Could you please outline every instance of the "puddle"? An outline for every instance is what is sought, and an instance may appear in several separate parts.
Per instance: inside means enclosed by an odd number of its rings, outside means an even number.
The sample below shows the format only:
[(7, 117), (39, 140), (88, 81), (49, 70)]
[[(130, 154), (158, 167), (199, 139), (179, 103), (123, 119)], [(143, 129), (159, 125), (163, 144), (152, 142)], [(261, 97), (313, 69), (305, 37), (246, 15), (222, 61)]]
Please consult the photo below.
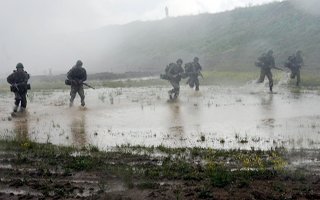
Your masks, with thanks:
[[(42, 143), (49, 142), (55, 144), (80, 146), (93, 145), (105, 150), (109, 149), (118, 145), (134, 145), (153, 146), (164, 145), (170, 147), (207, 147), (219, 149), (269, 149), (279, 147), (284, 147), (290, 149), (320, 149), (320, 109), (319, 105), (320, 97), (316, 91), (304, 91), (291, 93), (289, 88), (276, 87), (276, 94), (269, 94), (266, 88), (262, 85), (248, 85), (241, 87), (201, 87), (201, 91), (197, 93), (184, 86), (181, 89), (181, 95), (179, 101), (172, 103), (167, 103), (167, 92), (170, 88), (162, 87), (138, 88), (106, 89), (86, 90), (86, 99), (87, 109), (82, 109), (77, 106), (70, 109), (68, 105), (69, 91), (31, 92), (29, 96), (28, 113), (11, 118), (10, 114), (12, 109), (13, 95), (9, 93), (0, 95), (0, 135), (5, 138), (14, 138), (19, 140), (28, 139)], [(76, 98), (75, 105), (80, 105), (79, 97)]]

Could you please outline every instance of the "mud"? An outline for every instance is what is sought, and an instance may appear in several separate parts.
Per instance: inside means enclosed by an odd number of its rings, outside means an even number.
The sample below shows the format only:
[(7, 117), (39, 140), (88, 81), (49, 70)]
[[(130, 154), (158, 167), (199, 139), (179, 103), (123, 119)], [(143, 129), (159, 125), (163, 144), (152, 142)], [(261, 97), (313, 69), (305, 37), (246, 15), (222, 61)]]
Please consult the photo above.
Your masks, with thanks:
[[(319, 154), (313, 151), (298, 151), (287, 154), (283, 151), (213, 151), (209, 149), (180, 149), (133, 147), (123, 147), (111, 152), (99, 152), (93, 149), (89, 150), (80, 150), (56, 146), (48, 144), (38, 144), (27, 142), (11, 142), (1, 141), (0, 168), (0, 199), (145, 199), (288, 199), (319, 199), (320, 176), (305, 168), (302, 173), (295, 169), (276, 169), (286, 161), (282, 157), (287, 155), (287, 160), (291, 162), (300, 158), (319, 158)], [(162, 156), (154, 156), (153, 152), (161, 152)], [(150, 153), (136, 154), (137, 151), (145, 151)], [(187, 158), (184, 154), (190, 154)]]
[(11, 93), (0, 94), (0, 135), (4, 138), (27, 139), (37, 142), (79, 146), (93, 145), (103, 150), (107, 150), (118, 145), (128, 145), (157, 146), (162, 145), (170, 147), (207, 147), (219, 149), (269, 149), (279, 147), (284, 147), (288, 149), (318, 149), (320, 145), (320, 108), (318, 104), (320, 97), (317, 91), (279, 87), (275, 88), (276, 93), (270, 94), (263, 85), (248, 84), (242, 87), (222, 87), (218, 86), (202, 87), (200, 92), (196, 92), (186, 87), (182, 87), (179, 100), (175, 102), (167, 102), (167, 92), (170, 88), (162, 87), (140, 88), (106, 89), (86, 90), (86, 108), (80, 108), (78, 97), (73, 108), (68, 108), (69, 91), (54, 91), (30, 92), (28, 97), (29, 101), (27, 113), (11, 117), (13, 98)]

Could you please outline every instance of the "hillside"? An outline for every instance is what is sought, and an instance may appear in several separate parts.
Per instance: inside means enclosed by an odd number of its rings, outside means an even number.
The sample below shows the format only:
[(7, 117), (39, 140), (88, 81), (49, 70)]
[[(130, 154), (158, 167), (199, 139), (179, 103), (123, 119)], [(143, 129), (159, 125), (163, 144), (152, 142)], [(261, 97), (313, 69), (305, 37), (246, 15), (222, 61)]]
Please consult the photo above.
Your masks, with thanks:
[(320, 13), (318, 0), (289, 0), (264, 5), (237, 9), (230, 11), (214, 14), (204, 14), (192, 16), (175, 17), (154, 21), (143, 22), (139, 21), (123, 25), (113, 25), (86, 32), (65, 35), (43, 36), (39, 37), (35, 36), (22, 40), (18, 40), (14, 37), (10, 38), (2, 45), (4, 53), (0, 55), (0, 64), (6, 68), (0, 72), (0, 77), (6, 77), (18, 61), (23, 62), (26, 66), (27, 71), (34, 75), (48, 74), (50, 68), (54, 74), (64, 74), (75, 64), (76, 60), (81, 59), (89, 74), (104, 72), (118, 73), (133, 72), (160, 73), (167, 64), (181, 58), (186, 62), (190, 62), (194, 56), (198, 56), (203, 67), (207, 70), (249, 71), (257, 69), (253, 64), (257, 57), (262, 53), (270, 49), (274, 50), (277, 65), (279, 66), (284, 63), (288, 56), (300, 49), (303, 51), (306, 65), (305, 70), (312, 73), (319, 71), (320, 33)]
[(308, 69), (317, 69), (319, 60), (318, 53), (320, 49), (320, 14), (307, 9), (305, 3), (316, 6), (319, 2), (312, 0), (302, 1), (287, 1), (260, 6), (238, 9), (217, 14), (206, 14), (165, 19), (160, 21), (136, 22), (120, 26), (109, 26), (90, 33), (84, 34), (80, 37), (86, 47), (91, 47), (97, 51), (95, 66), (107, 66), (102, 69), (126, 71), (131, 70), (161, 71), (166, 64), (180, 57), (185, 61), (190, 61), (195, 56), (199, 56), (202, 64), (206, 69), (227, 69), (246, 70), (255, 69), (252, 62), (263, 52), (269, 49), (274, 49), (276, 61), (279, 65), (283, 63), (287, 57), (298, 49), (303, 51)]

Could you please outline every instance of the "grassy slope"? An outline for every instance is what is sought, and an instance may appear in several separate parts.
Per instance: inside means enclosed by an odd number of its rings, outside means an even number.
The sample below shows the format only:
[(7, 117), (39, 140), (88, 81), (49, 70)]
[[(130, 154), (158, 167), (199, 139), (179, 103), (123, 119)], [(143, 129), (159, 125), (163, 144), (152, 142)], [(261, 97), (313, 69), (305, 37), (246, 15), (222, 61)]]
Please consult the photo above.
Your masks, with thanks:
[[(296, 6), (290, 0), (278, 3), (273, 3), (261, 6), (237, 9), (233, 11), (216, 14), (204, 14), (196, 16), (191, 16), (172, 18), (158, 21), (146, 22), (135, 22), (127, 25), (107, 27), (96, 32), (96, 37), (104, 36), (106, 40), (105, 45), (107, 49), (108, 43), (108, 39), (117, 38), (120, 42), (113, 44), (111, 53), (106, 53), (104, 62), (112, 64), (114, 67), (129, 66), (133, 68), (157, 71), (161, 71), (166, 64), (175, 60), (180, 56), (186, 62), (190, 61), (196, 55), (201, 58), (201, 62), (206, 69), (241, 70), (255, 70), (253, 63), (257, 57), (263, 52), (272, 48), (275, 52), (276, 62), (280, 65), (293, 53), (299, 48), (304, 52), (306, 64), (308, 69), (318, 69), (319, 58), (318, 57), (320, 37), (320, 19), (319, 15), (313, 15)], [(306, 0), (309, 2), (313, 1), (316, 6), (317, 1), (312, 0)]]

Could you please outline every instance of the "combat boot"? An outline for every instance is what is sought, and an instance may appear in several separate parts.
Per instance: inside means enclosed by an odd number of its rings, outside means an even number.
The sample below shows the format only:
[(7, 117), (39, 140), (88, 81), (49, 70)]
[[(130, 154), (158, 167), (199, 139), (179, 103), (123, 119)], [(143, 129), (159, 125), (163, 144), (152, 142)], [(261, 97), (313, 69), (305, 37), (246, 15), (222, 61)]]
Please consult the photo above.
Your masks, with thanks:
[(199, 91), (199, 87), (198, 86), (194, 89), (197, 91)]
[(73, 102), (70, 102), (69, 105), (70, 109), (73, 105)]
[(170, 101), (171, 100), (173, 99), (172, 94), (172, 90), (169, 90), (168, 93)]
[(273, 88), (274, 87), (270, 86), (270, 92), (273, 92)]
[(83, 107), (85, 106), (85, 102), (83, 100), (81, 103), (82, 108)]
[(18, 110), (18, 106), (16, 104), (13, 109), (13, 112), (17, 112)]

